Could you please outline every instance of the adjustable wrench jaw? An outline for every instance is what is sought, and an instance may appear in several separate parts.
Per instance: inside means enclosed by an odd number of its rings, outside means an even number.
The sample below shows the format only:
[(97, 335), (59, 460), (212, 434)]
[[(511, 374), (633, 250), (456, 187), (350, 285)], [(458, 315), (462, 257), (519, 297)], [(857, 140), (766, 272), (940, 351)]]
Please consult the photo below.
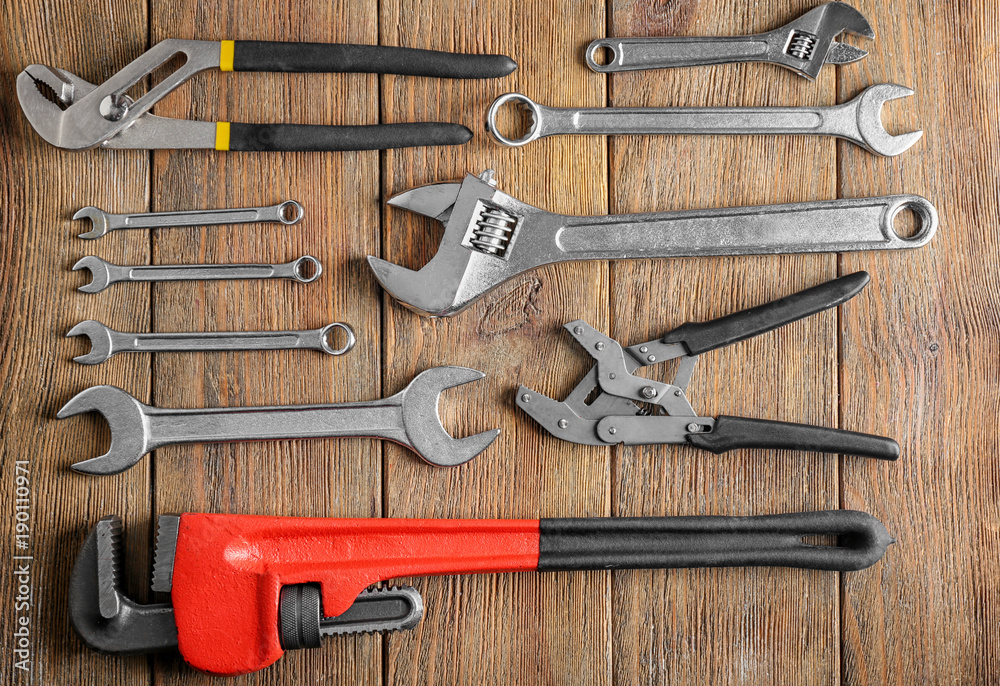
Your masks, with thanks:
[[(416, 272), (373, 256), (367, 258), (381, 286), (403, 304), (421, 314), (434, 317), (451, 316), (464, 310), (482, 295), (524, 271), (545, 264), (529, 246), (516, 246), (522, 236), (533, 242), (547, 232), (538, 225), (554, 215), (522, 202), (496, 189), (489, 174), (482, 177), (467, 175), (461, 184), (437, 184), (414, 189), (390, 200), (390, 204), (446, 221), (445, 231), (437, 252), (429, 262)], [(448, 202), (454, 192), (454, 201)], [(543, 255), (552, 253), (550, 248)]]
[(811, 80), (815, 80), (826, 62), (841, 64), (857, 61), (867, 56), (868, 52), (843, 43), (834, 42), (838, 36), (845, 32), (874, 40), (874, 30), (862, 14), (848, 4), (841, 2), (829, 2), (814, 9), (782, 27), (762, 35), (766, 40), (768, 47), (767, 61), (789, 69)]

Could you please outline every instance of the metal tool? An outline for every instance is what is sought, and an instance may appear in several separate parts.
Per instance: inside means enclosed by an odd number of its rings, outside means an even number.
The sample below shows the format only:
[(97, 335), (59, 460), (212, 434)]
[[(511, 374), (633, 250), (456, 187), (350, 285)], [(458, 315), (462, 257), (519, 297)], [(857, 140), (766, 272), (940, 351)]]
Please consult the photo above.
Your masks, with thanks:
[[(115, 354), (126, 352), (193, 352), (304, 349), (321, 351), (334, 356), (343, 355), (352, 349), (356, 341), (353, 330), (347, 324), (337, 322), (318, 329), (301, 331), (157, 333), (136, 333), (116, 331), (95, 320), (86, 320), (76, 325), (67, 333), (67, 337), (86, 336), (91, 344), (91, 352), (74, 358), (78, 363), (94, 365), (105, 361)], [(345, 341), (341, 348), (334, 347), (332, 341), (337, 331), (341, 331)]]
[(300, 222), (304, 214), (304, 208), (297, 201), (286, 201), (277, 205), (266, 207), (200, 210), (129, 214), (113, 214), (92, 206), (84, 207), (73, 215), (73, 219), (91, 219), (92, 229), (78, 236), (84, 239), (95, 239), (115, 230), (238, 224), (253, 223), (281, 223), (287, 225), (294, 225)]
[[(253, 41), (206, 41), (167, 39), (157, 44), (99, 86), (88, 82), (70, 72), (38, 64), (27, 66), (17, 79), (17, 94), (22, 110), (36, 132), (51, 145), (70, 150), (104, 148), (161, 149), (192, 148), (245, 151), (323, 151), (383, 149), (400, 147), (463, 144), (472, 138), (472, 132), (462, 125), (446, 123), (408, 123), (361, 126), (320, 126), (285, 124), (248, 124), (179, 120), (152, 115), (148, 112), (160, 100), (197, 73), (205, 70), (285, 72), (353, 72), (425, 76), (441, 78), (497, 78), (516, 70), (516, 63), (503, 55), (470, 55), (384, 46)], [(174, 70), (154, 81), (155, 85), (143, 95), (138, 85), (164, 66)]]
[[(870, 280), (867, 272), (857, 272), (772, 302), (707, 322), (683, 324), (661, 338), (625, 348), (579, 319), (564, 327), (598, 363), (562, 403), (521, 385), (515, 403), (552, 435), (572, 442), (591, 445), (689, 444), (716, 454), (739, 448), (785, 449), (844, 454), (891, 460), (899, 458), (900, 446), (890, 438), (816, 426), (730, 416), (710, 417), (698, 416), (685, 395), (698, 355), (753, 337), (846, 302), (862, 290)], [(639, 367), (678, 359), (675, 375), (670, 384), (632, 375)]]
[[(394, 297), (417, 312), (432, 316), (449, 316), (458, 313), (492, 289), (523, 272), (550, 263), (572, 260), (833, 252), (918, 248), (931, 241), (938, 223), (935, 207), (918, 195), (902, 195), (738, 208), (694, 210), (646, 214), (582, 217), (553, 214), (527, 204), (496, 189), (491, 169), (478, 178), (469, 174), (462, 183), (443, 183), (416, 188), (391, 198), (389, 204), (434, 218), (446, 224), (441, 244), (433, 258), (417, 272), (369, 255), (368, 261), (381, 285)], [(912, 237), (897, 236), (892, 220), (907, 207), (918, 216), (921, 225)]]
[(149, 452), (167, 445), (194, 443), (345, 437), (382, 438), (408, 447), (427, 462), (439, 466), (456, 466), (467, 462), (487, 448), (499, 434), (499, 430), (486, 431), (463, 439), (452, 438), (443, 428), (437, 411), (439, 396), (445, 390), (481, 379), (485, 376), (482, 372), (462, 367), (448, 366), (429, 369), (415, 377), (406, 388), (387, 399), (335, 404), (189, 409), (162, 409), (146, 405), (119, 388), (107, 385), (90, 387), (76, 395), (56, 415), (61, 419), (92, 411), (100, 413), (111, 427), (111, 446), (106, 454), (71, 465), (75, 471), (95, 475), (117, 474), (131, 467)]
[[(364, 590), (377, 583), (401, 577), (499, 572), (761, 566), (843, 571), (863, 570), (879, 561), (893, 540), (880, 521), (863, 512), (843, 510), (749, 517), (713, 516), (507, 520), (327, 519), (186, 513), (159, 517), (152, 590), (170, 593), (170, 602), (144, 605), (132, 600), (121, 591), (121, 521), (116, 515), (100, 519), (81, 547), (71, 576), (68, 596), (71, 624), (87, 646), (104, 653), (128, 655), (176, 650), (191, 666), (220, 676), (255, 672), (277, 661), (285, 650), (321, 646), (323, 635), (409, 629), (421, 621), (423, 603), (417, 590), (407, 587)], [(836, 536), (833, 546), (805, 542), (818, 536)]]
[[(487, 128), (497, 141), (508, 146), (521, 146), (544, 137), (559, 135), (801, 135), (837, 137), (851, 142), (877, 155), (898, 156), (921, 139), (922, 131), (896, 135), (889, 134), (882, 125), (881, 110), (885, 102), (913, 95), (912, 89), (892, 84), (870, 86), (847, 103), (830, 107), (730, 107), (711, 108), (691, 107), (665, 108), (553, 108), (540, 105), (520, 93), (508, 93), (496, 99), (488, 111)], [(516, 104), (530, 113), (532, 122), (527, 133), (519, 138), (509, 138), (499, 131), (496, 123), (499, 110), (509, 103)]]
[(151, 265), (129, 266), (113, 264), (95, 256), (84, 256), (73, 266), (72, 270), (88, 269), (91, 273), (92, 281), (78, 288), (81, 292), (98, 293), (114, 283), (131, 282), (194, 281), (209, 280), (266, 279), (290, 279), (303, 283), (310, 283), (318, 279), (322, 273), (322, 265), (316, 258), (307, 255), (288, 263), (280, 264), (209, 264), (187, 265)]
[[(846, 64), (855, 62), (867, 56), (867, 51), (834, 40), (845, 32), (871, 39), (876, 35), (865, 17), (847, 3), (829, 1), (782, 27), (763, 34), (735, 37), (689, 37), (611, 38), (595, 40), (586, 49), (585, 58), (591, 69), (601, 73), (747, 62), (769, 62), (789, 69), (811, 80), (815, 79), (824, 64)], [(606, 59), (599, 58), (604, 51)]]

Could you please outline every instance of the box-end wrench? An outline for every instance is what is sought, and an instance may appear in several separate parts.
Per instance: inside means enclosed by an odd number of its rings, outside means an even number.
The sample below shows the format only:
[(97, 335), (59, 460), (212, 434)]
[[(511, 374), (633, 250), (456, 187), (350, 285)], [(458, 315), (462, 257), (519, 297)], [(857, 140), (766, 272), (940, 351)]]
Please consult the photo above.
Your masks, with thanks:
[(81, 292), (98, 293), (114, 283), (209, 280), (266, 279), (290, 279), (303, 283), (310, 283), (319, 278), (322, 272), (322, 265), (316, 258), (307, 255), (288, 263), (280, 264), (214, 264), (192, 265), (151, 265), (129, 266), (113, 264), (95, 256), (87, 256), (81, 259), (73, 266), (73, 270), (88, 269), (91, 273), (93, 281), (78, 288)]
[(286, 201), (280, 204), (266, 207), (219, 209), (130, 214), (118, 214), (110, 213), (93, 206), (84, 207), (73, 215), (73, 219), (91, 219), (92, 229), (78, 236), (84, 239), (95, 239), (115, 230), (126, 229), (137, 229), (259, 223), (280, 223), (286, 225), (294, 225), (300, 222), (305, 212), (301, 204), (295, 201)]
[[(922, 137), (922, 131), (891, 136), (882, 125), (881, 110), (885, 102), (913, 95), (912, 89), (893, 84), (880, 84), (868, 88), (847, 103), (828, 107), (620, 108), (556, 108), (544, 106), (519, 93), (508, 93), (497, 98), (488, 111), (487, 128), (497, 141), (508, 146), (521, 146), (546, 136), (559, 135), (797, 135), (830, 136), (845, 139), (877, 155), (896, 156), (908, 149)], [(527, 133), (519, 138), (508, 138), (497, 129), (497, 115), (506, 104), (520, 105), (531, 115), (532, 122)]]
[(457, 466), (470, 460), (487, 448), (501, 432), (495, 429), (457, 440), (445, 431), (438, 414), (438, 401), (442, 391), (481, 379), (485, 376), (482, 372), (464, 367), (447, 366), (428, 369), (413, 379), (408, 386), (391, 397), (377, 400), (334, 404), (183, 409), (164, 409), (147, 405), (117, 387), (106, 385), (87, 388), (72, 398), (56, 415), (59, 420), (92, 410), (101, 413), (111, 428), (111, 446), (106, 454), (71, 465), (75, 471), (95, 475), (117, 474), (133, 466), (146, 454), (162, 446), (195, 443), (346, 437), (382, 438), (406, 446), (430, 464), (441, 466)]
[[(316, 350), (335, 356), (343, 355), (352, 349), (356, 340), (353, 330), (347, 324), (336, 322), (318, 329), (299, 331), (158, 333), (136, 333), (116, 331), (95, 320), (86, 320), (76, 325), (67, 333), (67, 337), (86, 336), (90, 341), (91, 349), (89, 353), (75, 357), (75, 361), (84, 364), (100, 364), (119, 352), (196, 352), (303, 349)], [(335, 348), (332, 341), (337, 331), (343, 332), (344, 344)]]

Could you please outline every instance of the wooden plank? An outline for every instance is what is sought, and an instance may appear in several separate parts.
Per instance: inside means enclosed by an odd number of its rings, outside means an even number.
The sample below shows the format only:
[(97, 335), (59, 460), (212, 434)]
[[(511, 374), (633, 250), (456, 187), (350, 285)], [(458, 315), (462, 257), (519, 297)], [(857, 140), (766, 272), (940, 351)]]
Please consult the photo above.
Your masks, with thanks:
[[(423, 319), (390, 300), (385, 309), (385, 392), (395, 392), (421, 370), (441, 364), (462, 364), (487, 372), (486, 380), (446, 393), (441, 402), (446, 429), (459, 436), (499, 426), (504, 433), (488, 451), (465, 466), (450, 470), (430, 468), (396, 445), (385, 447), (385, 513), (394, 517), (480, 517), (599, 516), (609, 514), (608, 456), (551, 439), (515, 408), (513, 394), (521, 382), (553, 395), (565, 394), (587, 368), (587, 362), (560, 328), (564, 322), (581, 316), (601, 327), (607, 327), (607, 265), (594, 263), (547, 267), (516, 278), (455, 318), (444, 320)], [(515, 56), (521, 68), (506, 79), (475, 82), (384, 77), (382, 115), (384, 121), (434, 120), (463, 122), (477, 133), (471, 144), (458, 148), (386, 152), (383, 187), (385, 197), (422, 184), (457, 179), (465, 173), (495, 168), (500, 189), (550, 211), (584, 214), (606, 213), (606, 147), (600, 139), (549, 139), (518, 150), (502, 149), (486, 135), (481, 124), (491, 101), (503, 92), (516, 91), (553, 105), (603, 105), (603, 79), (584, 70), (577, 57), (583, 38), (602, 35), (605, 20), (601, 6), (552, 0), (492, 1), (477, 3), (383, 1), (380, 30), (385, 44)], [(420, 579), (411, 581), (425, 595), (425, 619), (414, 631), (388, 637), (386, 683), (608, 683), (608, 574), (585, 574), (534, 574)], [(427, 220), (398, 210), (386, 209), (383, 258), (416, 269), (433, 254), (440, 231)]]
[[(838, 580), (835, 574), (785, 569), (714, 569), (615, 573), (612, 590), (615, 683), (773, 683), (791, 679), (798, 683), (830, 683), (838, 681)], [(836, 143), (831, 140), (784, 137), (625, 137), (612, 139), (610, 157), (612, 213), (720, 207), (833, 198), (836, 190)], [(753, 515), (826, 509), (837, 506), (837, 459), (775, 451), (739, 451), (716, 457), (686, 447), (621, 448), (613, 458), (613, 513), (620, 516), (690, 515)], [(834, 255), (618, 262), (611, 269), (612, 336), (627, 344), (654, 339), (683, 322), (707, 320), (821, 283), (836, 275)], [(837, 426), (837, 318), (828, 311), (767, 335), (704, 355), (687, 394), (697, 411), (710, 415), (729, 414)], [(768, 64), (625, 73), (611, 77), (610, 104), (617, 106), (729, 106), (831, 104), (835, 95), (835, 70), (826, 68), (815, 84)], [(652, 5), (642, 2), (615, 3), (609, 27), (612, 36), (739, 35), (768, 30), (804, 13), (814, 3), (784, 2), (764, 4), (713, 2)], [(871, 305), (862, 298), (848, 307), (865, 310)], [(668, 379), (667, 370), (653, 369), (651, 377)]]
[[(154, 314), (157, 331), (316, 328), (332, 321), (348, 321), (359, 339), (354, 351), (338, 359), (308, 351), (158, 356), (154, 363), (154, 398), (163, 407), (238, 406), (337, 402), (380, 397), (380, 309), (377, 288), (362, 258), (379, 250), (378, 154), (159, 152), (153, 156), (154, 206), (159, 210), (199, 207), (235, 207), (298, 200), (305, 208), (305, 218), (297, 227), (262, 226), (161, 231), (154, 238), (155, 262), (286, 262), (309, 253), (323, 262), (324, 275), (312, 285), (276, 281), (157, 285), (154, 289)], [(342, 439), (172, 447), (158, 451), (155, 460), (155, 511), (203, 511), (306, 516), (380, 516), (381, 453), (378, 441)], [(200, 76), (158, 106), (158, 115), (251, 122), (365, 124), (378, 123), (378, 81), (373, 75), (209, 73)], [(211, 5), (192, 2), (153, 2), (151, 27), (154, 41), (173, 36), (210, 39), (246, 39), (375, 44), (378, 39), (375, 6), (369, 3), (333, 4), (319, 1), (280, 6), (233, 2)], [(376, 684), (381, 682), (381, 640), (376, 635), (328, 639), (323, 649), (289, 652), (273, 667), (233, 683), (300, 684), (319, 675), (334, 675), (342, 683)], [(164, 683), (210, 683), (213, 679), (182, 666), (173, 657), (158, 662), (157, 677)]]
[(903, 448), (902, 459), (892, 466), (846, 463), (842, 496), (845, 507), (868, 510), (883, 520), (897, 541), (876, 573), (845, 577), (843, 614), (844, 682), (848, 684), (995, 683), (999, 675), (997, 603), (1000, 598), (1000, 563), (997, 454), (1000, 438), (995, 422), (1000, 399), (996, 382), (998, 331), (998, 194), (995, 174), (1000, 137), (996, 119), (998, 50), (996, 2), (974, 2), (961, 5), (913, 3), (904, 7), (866, 6), (879, 35), (879, 47), (859, 71), (844, 71), (839, 87), (843, 99), (871, 82), (887, 81), (911, 86), (918, 95), (887, 107), (884, 118), (891, 131), (925, 130), (925, 139), (895, 162), (845, 152), (840, 161), (841, 189), (845, 196), (873, 193), (920, 193), (935, 203), (941, 215), (941, 231), (932, 244), (915, 253), (844, 257), (845, 270), (863, 268), (873, 272), (872, 309), (844, 313), (843, 413), (846, 421), (892, 427)]
[[(128, 554), (144, 560), (148, 555), (149, 467), (143, 464), (124, 477), (95, 478), (70, 472), (69, 464), (103, 453), (110, 438), (106, 423), (94, 414), (57, 422), (54, 413), (74, 394), (93, 384), (114, 384), (144, 399), (149, 395), (149, 361), (123, 355), (91, 368), (73, 362), (71, 357), (87, 352), (86, 340), (62, 338), (78, 321), (95, 318), (116, 329), (142, 329), (148, 325), (149, 290), (116, 288), (94, 295), (75, 291), (87, 278), (69, 270), (79, 257), (91, 253), (119, 263), (144, 263), (148, 258), (148, 237), (141, 234), (110, 236), (91, 243), (75, 237), (85, 226), (69, 219), (78, 208), (90, 204), (113, 211), (142, 211), (147, 207), (148, 156), (140, 152), (65, 152), (52, 147), (34, 133), (14, 99), (16, 75), (28, 64), (42, 63), (67, 69), (97, 83), (145, 49), (147, 24), (143, 7), (125, 13), (120, 3), (54, 3), (43, 9), (38, 2), (5, 3), (0, 10), (4, 112), (0, 125), (0, 203), (4, 229), (0, 234), (3, 286), (0, 290), (0, 376), (4, 400), (0, 405), (0, 470), (3, 476), (5, 506), (0, 511), (5, 536), (0, 541), (0, 554), (8, 570), (0, 583), (5, 601), (0, 642), (5, 658), (3, 679), (8, 683), (72, 683), (141, 684), (150, 681), (146, 658), (109, 659), (92, 651), (73, 635), (67, 617), (67, 587), (78, 548), (98, 518), (117, 513), (125, 519)], [(28, 461), (31, 496), (28, 550), (14, 547), (16, 464), (18, 460)], [(30, 674), (13, 667), (14, 630), (18, 617), (30, 618)], [(14, 555), (29, 555), (31, 599), (28, 612), (14, 611), (19, 578), (13, 575)], [(148, 597), (148, 566), (128, 565), (125, 587), (134, 598)], [(93, 41), (93, 27), (110, 25), (110, 16), (118, 16), (102, 41)]]

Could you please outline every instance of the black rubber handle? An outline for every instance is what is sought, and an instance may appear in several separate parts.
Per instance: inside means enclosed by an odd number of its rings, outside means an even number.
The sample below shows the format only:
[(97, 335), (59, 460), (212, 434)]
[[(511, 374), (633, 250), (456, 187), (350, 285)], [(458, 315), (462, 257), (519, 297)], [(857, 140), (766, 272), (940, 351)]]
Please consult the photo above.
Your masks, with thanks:
[(896, 461), (901, 453), (897, 442), (891, 438), (837, 429), (801, 424), (731, 416), (719, 416), (711, 432), (687, 434), (687, 442), (699, 448), (717, 454), (741, 448), (786, 449), (801, 451), (844, 454)]
[[(539, 570), (633, 569), (738, 566), (777, 566), (842, 571), (865, 569), (881, 559), (888, 545), (894, 542), (881, 522), (866, 513), (855, 511), (821, 511), (804, 513), (748, 517), (701, 516), (644, 518), (541, 519)], [(837, 545), (813, 545), (802, 542), (803, 536), (837, 536)]]
[(665, 335), (662, 340), (666, 343), (683, 343), (691, 355), (697, 355), (759, 335), (819, 312), (840, 305), (856, 295), (869, 283), (870, 277), (867, 272), (859, 271), (771, 302), (728, 315), (708, 322), (683, 324)]
[(465, 126), (449, 123), (409, 123), (353, 126), (306, 125), (292, 124), (251, 124), (231, 123), (229, 149), (235, 151), (336, 151), (367, 150), (464, 144), (472, 139), (472, 132)]
[(499, 78), (512, 72), (518, 67), (513, 60), (503, 55), (477, 55), (388, 46), (257, 41), (234, 41), (233, 71), (352, 73), (390, 74), (462, 79)]

